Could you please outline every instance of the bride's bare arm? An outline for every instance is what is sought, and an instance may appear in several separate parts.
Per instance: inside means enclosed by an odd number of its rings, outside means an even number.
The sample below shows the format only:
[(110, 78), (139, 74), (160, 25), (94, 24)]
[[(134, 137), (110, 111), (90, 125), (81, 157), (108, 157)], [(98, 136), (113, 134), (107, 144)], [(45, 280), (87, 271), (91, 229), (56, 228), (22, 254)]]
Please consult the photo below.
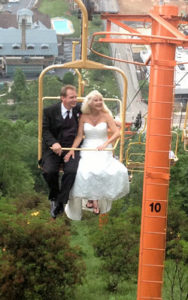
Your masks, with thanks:
[(116, 140), (116, 139), (120, 137), (120, 131), (118, 127), (117, 127), (113, 118), (111, 117), (113, 116), (107, 115), (106, 118), (106, 120), (108, 127), (110, 130), (112, 134), (111, 135), (108, 139), (104, 144), (99, 146), (99, 147), (96, 148), (99, 150), (104, 150), (108, 145), (109, 144)]
[[(83, 114), (80, 118), (79, 123), (78, 132), (76, 137), (72, 145), (72, 148), (77, 148), (80, 144), (83, 138), (83, 129), (84, 121), (84, 117)], [(73, 160), (75, 156), (74, 154), (74, 150), (71, 150), (65, 155), (64, 159), (65, 163), (66, 161), (67, 163), (72, 155)]]

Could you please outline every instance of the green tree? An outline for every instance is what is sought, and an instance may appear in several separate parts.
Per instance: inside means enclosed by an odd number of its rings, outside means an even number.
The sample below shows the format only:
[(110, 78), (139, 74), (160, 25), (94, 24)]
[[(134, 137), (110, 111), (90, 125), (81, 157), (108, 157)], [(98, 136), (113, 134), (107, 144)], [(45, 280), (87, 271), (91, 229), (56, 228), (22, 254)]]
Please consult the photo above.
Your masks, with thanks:
[(106, 279), (107, 289), (110, 291), (117, 291), (121, 281), (133, 279), (132, 280), (136, 280), (138, 260), (139, 231), (140, 219), (140, 209), (137, 207), (132, 207), (125, 212), (123, 209), (123, 200), (119, 201), (113, 207), (109, 220), (108, 224), (104, 226), (101, 230), (92, 235), (91, 236), (93, 243), (96, 255), (100, 257), (102, 261), (102, 265), (101, 267), (103, 271), (106, 275)]
[(69, 72), (65, 73), (65, 74), (63, 78), (63, 83), (65, 84), (69, 84), (74, 85), (74, 76), (72, 72)]
[(171, 175), (170, 188), (169, 201), (171, 206), (175, 206), (181, 208), (179, 209), (183, 209), (188, 215), (188, 184), (187, 186), (188, 178), (188, 155), (185, 153), (179, 154), (179, 159), (175, 166), (174, 165), (171, 169)]
[(61, 80), (58, 77), (54, 76), (45, 76), (44, 79), (43, 88), (43, 92), (44, 96), (58, 96), (60, 95), (60, 91), (62, 86), (63, 85)]
[(187, 300), (188, 298), (187, 286), (188, 278), (188, 269), (187, 265), (185, 265), (183, 261), (171, 260), (167, 260), (165, 264), (165, 278), (163, 292), (163, 299), (166, 300), (170, 299), (171, 300)]
[(20, 154), (20, 157), (23, 163), (25, 163), (29, 169), (32, 175), (32, 177), (34, 181), (34, 190), (38, 192), (45, 189), (46, 191), (46, 186), (44, 180), (42, 179), (41, 170), (38, 166), (37, 149), (38, 151), (38, 130), (36, 121), (32, 121), (28, 123), (25, 123), (24, 129), (21, 136), (20, 135), (20, 140), (19, 142), (22, 146), (22, 150)]
[[(38, 80), (26, 81), (23, 73), (21, 70), (17, 70), (17, 72), (15, 75), (15, 82), (13, 83), (11, 92), (1, 99), (1, 106), (0, 115), (2, 118), (6, 118), (10, 119), (14, 121), (20, 119), (29, 122), (33, 120), (37, 121), (38, 113)], [(54, 76), (45, 76), (43, 84), (43, 96), (60, 96), (60, 90), (62, 86), (62, 82), (58, 78)], [(14, 99), (14, 105), (7, 105), (7, 100), (12, 98)], [(45, 100), (43, 105), (48, 105), (55, 101)]]
[[(188, 191), (187, 187), (188, 175), (188, 156), (183, 149), (183, 145), (179, 142), (178, 157), (179, 159), (174, 166), (171, 167), (171, 177), (169, 193), (168, 218), (167, 231), (167, 237), (166, 254), (167, 260), (165, 266), (165, 277), (163, 293), (164, 295), (164, 299), (181, 300), (187, 300), (188, 298), (187, 288), (188, 270), (187, 266), (188, 258), (188, 236), (187, 232), (188, 216), (188, 196), (187, 198)], [(172, 144), (176, 143), (172, 140)], [(180, 137), (182, 132), (179, 132)]]
[(54, 299), (58, 300), (65, 299), (65, 300), (74, 299), (74, 294), (75, 286), (81, 283), (85, 267), (81, 259), (80, 251), (78, 247), (71, 247), (69, 243), (69, 234), (68, 227), (62, 219), (55, 222), (49, 222), (48, 212), (43, 208), (38, 207), (37, 210), (29, 210), (17, 215), (14, 211), (7, 213), (8, 209), (7, 206), (13, 206), (5, 201), (3, 210), (0, 214), (0, 299), (5, 300), (5, 299), (40, 300), (44, 299), (49, 300)]
[(32, 192), (34, 185), (34, 181), (30, 170), (27, 165), (22, 159), (22, 152), (23, 150), (21, 141), (21, 137), (23, 133), (24, 124), (21, 120), (14, 123), (10, 121), (0, 120), (0, 141), (1, 139), (0, 148), (0, 189), (1, 193), (5, 195), (8, 194), (12, 195), (16, 195), (20, 193), (28, 191)]
[(14, 75), (14, 80), (13, 84), (11, 88), (11, 92), (10, 94), (11, 98), (13, 98), (16, 103), (24, 101), (24, 100), (27, 96), (28, 92), (26, 83), (26, 79), (24, 74), (22, 70), (18, 68), (17, 68)]

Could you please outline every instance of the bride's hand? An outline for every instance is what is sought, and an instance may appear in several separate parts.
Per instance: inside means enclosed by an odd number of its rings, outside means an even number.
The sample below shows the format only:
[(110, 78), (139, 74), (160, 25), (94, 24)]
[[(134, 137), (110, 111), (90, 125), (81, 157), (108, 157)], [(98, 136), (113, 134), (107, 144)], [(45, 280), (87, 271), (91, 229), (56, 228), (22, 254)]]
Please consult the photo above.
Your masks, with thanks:
[(65, 155), (64, 160), (65, 163), (69, 161), (72, 156), (73, 160), (75, 157), (74, 150), (71, 150)]
[(97, 150), (100, 151), (104, 150), (107, 146), (108, 144), (106, 141), (105, 143), (97, 147)]

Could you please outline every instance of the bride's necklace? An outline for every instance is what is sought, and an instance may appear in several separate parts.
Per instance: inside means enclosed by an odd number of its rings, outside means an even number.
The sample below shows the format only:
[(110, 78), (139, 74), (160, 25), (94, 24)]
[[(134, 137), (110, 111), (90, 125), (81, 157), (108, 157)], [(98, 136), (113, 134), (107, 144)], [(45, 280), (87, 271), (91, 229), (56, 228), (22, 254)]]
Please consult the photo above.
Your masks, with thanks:
[(94, 125), (95, 125), (99, 122), (100, 118), (100, 115), (98, 115), (94, 117), (92, 115), (91, 120)]

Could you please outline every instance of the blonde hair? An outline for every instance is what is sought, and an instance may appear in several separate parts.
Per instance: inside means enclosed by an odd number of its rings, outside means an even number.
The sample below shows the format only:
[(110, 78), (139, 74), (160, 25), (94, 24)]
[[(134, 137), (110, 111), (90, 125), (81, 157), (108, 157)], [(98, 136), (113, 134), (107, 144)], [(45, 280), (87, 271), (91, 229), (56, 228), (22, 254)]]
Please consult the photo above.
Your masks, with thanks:
[(97, 97), (101, 99), (102, 99), (103, 103), (103, 107), (102, 111), (105, 112), (109, 113), (112, 117), (112, 113), (111, 112), (104, 102), (102, 94), (98, 91), (96, 90), (94, 90), (90, 92), (85, 98), (82, 104), (81, 110), (83, 114), (90, 114), (91, 112), (91, 110), (90, 105), (95, 97)]

